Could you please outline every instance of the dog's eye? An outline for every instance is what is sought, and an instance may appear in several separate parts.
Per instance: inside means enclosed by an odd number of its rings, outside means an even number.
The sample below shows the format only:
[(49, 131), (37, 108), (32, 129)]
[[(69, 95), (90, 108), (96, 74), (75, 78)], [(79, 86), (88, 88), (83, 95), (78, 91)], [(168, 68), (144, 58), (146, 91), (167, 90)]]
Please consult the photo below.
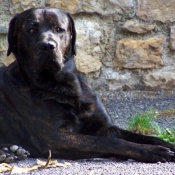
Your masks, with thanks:
[(63, 32), (65, 30), (59, 27), (56, 27), (56, 31), (59, 32)]
[(35, 32), (34, 29), (30, 29), (29, 31), (30, 33), (34, 33)]

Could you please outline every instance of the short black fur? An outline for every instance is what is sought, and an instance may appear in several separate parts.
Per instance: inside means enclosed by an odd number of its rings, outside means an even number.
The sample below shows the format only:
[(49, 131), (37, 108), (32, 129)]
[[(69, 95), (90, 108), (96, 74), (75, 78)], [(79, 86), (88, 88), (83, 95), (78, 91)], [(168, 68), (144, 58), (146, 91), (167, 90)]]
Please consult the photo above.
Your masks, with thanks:
[[(119, 128), (112, 124), (111, 120), (107, 112), (98, 96), (91, 88), (85, 77), (77, 69), (74, 60), (74, 55), (76, 55), (76, 34), (74, 22), (69, 13), (57, 9), (35, 8), (23, 12), (15, 16), (10, 22), (8, 38), (9, 46), (7, 55), (14, 54), (16, 59), (10, 66), (1, 68), (0, 75), (0, 162), (9, 161), (7, 152), (2, 148), (6, 147), (9, 148), (9, 145), (19, 145), (30, 152), (31, 157), (47, 157), (50, 149), (52, 153), (52, 157), (56, 158), (73, 159), (79, 159), (99, 157), (115, 157), (123, 159), (133, 159), (143, 162), (157, 162), (174, 161), (174, 156), (175, 146), (159, 139), (154, 137), (137, 134)], [(15, 160), (16, 153), (10, 153), (11, 158)], [(58, 31), (59, 27), (64, 30)], [(27, 153), (26, 154), (22, 157), (26, 157)], [(19, 160), (23, 159), (18, 157)]]

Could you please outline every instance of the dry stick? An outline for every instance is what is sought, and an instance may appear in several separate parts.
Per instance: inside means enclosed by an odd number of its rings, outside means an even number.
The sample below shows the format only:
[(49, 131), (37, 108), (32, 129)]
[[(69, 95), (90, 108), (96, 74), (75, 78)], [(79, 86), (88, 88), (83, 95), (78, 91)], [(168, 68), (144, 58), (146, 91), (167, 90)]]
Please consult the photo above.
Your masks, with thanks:
[(44, 167), (42, 168), (47, 168), (51, 160), (51, 150), (49, 150), (49, 155), (46, 163)]

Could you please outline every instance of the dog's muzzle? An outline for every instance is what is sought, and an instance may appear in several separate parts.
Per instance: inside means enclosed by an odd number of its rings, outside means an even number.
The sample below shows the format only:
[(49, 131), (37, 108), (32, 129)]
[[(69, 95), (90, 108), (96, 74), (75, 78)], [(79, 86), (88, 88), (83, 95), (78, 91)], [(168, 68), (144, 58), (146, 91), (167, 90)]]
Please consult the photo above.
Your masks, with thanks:
[(43, 52), (49, 53), (53, 52), (56, 47), (56, 44), (53, 42), (42, 42), (44, 41), (38, 43), (38, 47), (40, 51), (45, 51)]
[[(42, 41), (38, 42), (38, 45), (37, 45), (40, 52), (42, 56), (41, 55), (42, 60), (46, 60), (44, 62), (50, 65), (46, 65), (46, 67), (52, 66), (50, 67), (54, 68), (52, 67), (58, 67), (59, 69), (63, 67), (64, 65), (64, 60), (62, 52), (57, 48), (57, 44), (53, 41)], [(45, 59), (42, 58), (45, 57)]]

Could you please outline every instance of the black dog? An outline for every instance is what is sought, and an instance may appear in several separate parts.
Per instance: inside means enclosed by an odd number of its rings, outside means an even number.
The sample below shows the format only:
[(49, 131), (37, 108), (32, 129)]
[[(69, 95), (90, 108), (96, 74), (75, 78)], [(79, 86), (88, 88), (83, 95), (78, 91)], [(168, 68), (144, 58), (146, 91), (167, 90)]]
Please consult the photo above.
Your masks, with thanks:
[[(69, 14), (57, 9), (52, 9), (39, 8), (35, 9), (30, 9), (22, 13), (15, 16), (10, 23), (8, 37), (9, 46), (7, 54), (13, 53), (17, 59), (11, 65), (6, 68), (1, 68), (0, 79), (0, 162), (8, 162), (23, 159), (27, 157), (29, 153), (25, 149), (29, 151), (32, 157), (47, 157), (50, 149), (53, 157), (67, 159), (79, 159), (99, 157), (115, 157), (123, 159), (131, 158), (143, 162), (158, 162), (173, 161), (174, 158), (175, 146), (154, 137), (141, 135), (124, 130), (113, 125), (104, 107), (96, 93), (90, 87), (86, 79), (76, 68), (74, 61), (74, 56), (76, 53), (75, 41), (76, 43), (76, 34), (73, 20)], [(22, 148), (16, 145), (22, 146)]]

